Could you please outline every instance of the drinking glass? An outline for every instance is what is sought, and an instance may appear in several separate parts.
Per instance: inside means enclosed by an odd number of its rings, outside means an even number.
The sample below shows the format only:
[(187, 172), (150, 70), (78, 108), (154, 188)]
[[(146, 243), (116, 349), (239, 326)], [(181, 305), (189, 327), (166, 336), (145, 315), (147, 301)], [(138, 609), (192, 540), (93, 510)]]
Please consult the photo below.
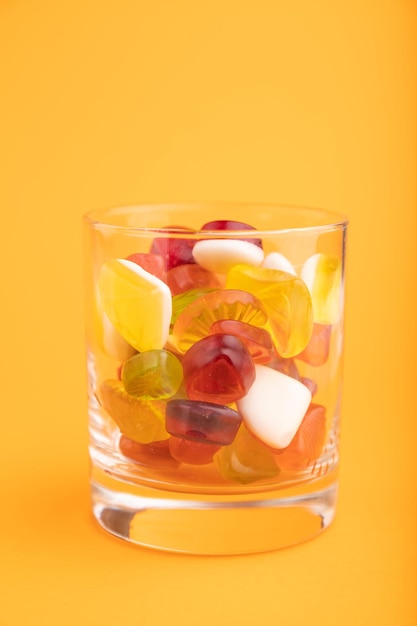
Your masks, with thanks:
[(347, 218), (323, 209), (268, 204), (215, 202), (188, 204), (149, 204), (92, 211), (84, 217), (85, 242), (86, 324), (92, 511), (101, 527), (122, 539), (155, 549), (198, 554), (237, 554), (267, 551), (302, 542), (321, 533), (334, 518), (338, 484), (339, 438), (342, 379), (345, 247)]

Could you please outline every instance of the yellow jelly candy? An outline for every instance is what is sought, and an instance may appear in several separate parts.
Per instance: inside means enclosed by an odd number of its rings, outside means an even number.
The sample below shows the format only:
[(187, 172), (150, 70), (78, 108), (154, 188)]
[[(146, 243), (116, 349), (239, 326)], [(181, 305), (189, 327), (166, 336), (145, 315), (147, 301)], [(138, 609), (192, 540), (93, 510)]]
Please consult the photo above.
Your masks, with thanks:
[(135, 263), (124, 259), (114, 259), (104, 264), (100, 271), (97, 285), (101, 306), (115, 328), (125, 340), (139, 352), (155, 349), (161, 349), (167, 341), (172, 311), (172, 302), (170, 290), (164, 282)]
[(311, 336), (313, 324), (313, 317), (311, 297), (307, 287), (301, 279), (291, 274), (278, 270), (241, 264), (232, 268), (227, 275), (226, 284), (226, 289), (241, 289), (254, 295), (262, 304), (268, 315), (268, 320), (266, 327), (269, 331), (279, 355), (288, 358), (296, 355), (305, 348)]
[(301, 271), (301, 277), (306, 284), (310, 291), (312, 299), (314, 322), (321, 324), (333, 324), (339, 321), (342, 308), (342, 293), (341, 289), (342, 277), (342, 268), (341, 261), (324, 253), (316, 253), (307, 259), (304, 264)]
[(169, 436), (165, 428), (165, 403), (161, 400), (143, 400), (129, 395), (125, 390), (122, 381), (110, 379), (105, 381), (101, 384), (97, 395), (101, 405), (116, 423), (122, 433), (131, 440), (144, 444), (156, 441), (167, 439)]

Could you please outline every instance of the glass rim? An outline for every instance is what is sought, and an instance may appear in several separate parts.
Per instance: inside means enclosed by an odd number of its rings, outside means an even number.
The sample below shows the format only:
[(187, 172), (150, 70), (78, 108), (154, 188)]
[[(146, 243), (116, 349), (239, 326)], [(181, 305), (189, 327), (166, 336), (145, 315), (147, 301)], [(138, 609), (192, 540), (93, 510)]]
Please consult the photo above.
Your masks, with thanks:
[[(185, 237), (224, 238), (236, 238), (240, 237), (251, 238), (258, 236), (282, 235), (286, 233), (325, 232), (340, 229), (345, 229), (350, 221), (346, 215), (336, 211), (310, 206), (268, 202), (234, 201), (200, 201), (196, 202), (150, 202), (134, 204), (118, 205), (90, 210), (81, 217), (92, 228), (97, 230), (159, 236), (167, 235), (181, 238)], [(322, 223), (290, 226), (273, 228), (259, 228), (234, 230), (214, 229), (207, 230), (173, 226), (160, 227), (131, 225), (117, 223), (117, 216), (135, 212), (139, 214), (151, 211), (173, 211), (180, 210), (193, 212), (192, 211), (212, 209), (217, 207), (223, 209), (229, 208), (234, 209), (260, 209), (278, 212), (291, 211), (297, 214), (313, 215), (320, 216)]]

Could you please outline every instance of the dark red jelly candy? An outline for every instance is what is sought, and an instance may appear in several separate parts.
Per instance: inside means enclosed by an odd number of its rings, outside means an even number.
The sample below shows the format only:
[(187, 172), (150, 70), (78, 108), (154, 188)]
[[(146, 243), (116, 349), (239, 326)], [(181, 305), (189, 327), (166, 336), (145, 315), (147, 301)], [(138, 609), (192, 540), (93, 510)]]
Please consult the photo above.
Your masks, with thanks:
[(158, 237), (153, 240), (150, 251), (152, 253), (161, 254), (165, 261), (165, 267), (167, 271), (173, 268), (183, 264), (195, 263), (192, 252), (196, 240), (182, 237), (189, 232), (191, 233), (195, 231), (186, 227), (178, 226), (168, 226), (164, 228), (172, 231), (172, 237)]
[(239, 413), (228, 407), (213, 403), (181, 399), (174, 399), (167, 402), (165, 415), (166, 429), (171, 435), (185, 439), (219, 445), (229, 445), (234, 440), (242, 420)]
[[(215, 231), (226, 230), (226, 231), (257, 230), (250, 225), (238, 221), (228, 220), (217, 220), (206, 223), (202, 226), (201, 230), (208, 230)], [(241, 238), (241, 240), (250, 242), (256, 245), (261, 248), (263, 247), (261, 239), (257, 238), (249, 238), (247, 239)]]
[(248, 349), (240, 339), (232, 335), (224, 334), (213, 334), (202, 339), (191, 346), (184, 356), (182, 361), (186, 391), (189, 399), (211, 402), (218, 404), (227, 404), (236, 401), (245, 396), (255, 379), (255, 367)]
[(142, 444), (132, 440), (122, 435), (119, 442), (119, 447), (122, 454), (126, 457), (140, 464), (157, 469), (174, 469), (178, 467), (178, 461), (173, 458), (170, 453), (168, 440), (158, 441), (152, 442), (148, 444)]

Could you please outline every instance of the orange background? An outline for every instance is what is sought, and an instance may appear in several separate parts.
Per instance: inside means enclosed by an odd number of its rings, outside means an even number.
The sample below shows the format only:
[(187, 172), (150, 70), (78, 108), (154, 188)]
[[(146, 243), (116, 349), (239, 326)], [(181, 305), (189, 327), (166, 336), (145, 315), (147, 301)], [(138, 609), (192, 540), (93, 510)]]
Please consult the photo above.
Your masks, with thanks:
[[(204, 624), (367, 625), (413, 626), (417, 623), (416, 456), (416, 327), (417, 3), (413, 0), (134, 0), (104, 1), (0, 0), (1, 98), (0, 102), (1, 310), (1, 403), (0, 622), (4, 626), (85, 624), (89, 626), (174, 624), (180, 626)], [(81, 214), (92, 208), (143, 201), (218, 200), (274, 201), (320, 206), (346, 213), (350, 219), (341, 484), (338, 512), (334, 525), (319, 538), (299, 546), (274, 553), (234, 557), (192, 557), (160, 553), (133, 547), (98, 530), (89, 512), (82, 290)]]

